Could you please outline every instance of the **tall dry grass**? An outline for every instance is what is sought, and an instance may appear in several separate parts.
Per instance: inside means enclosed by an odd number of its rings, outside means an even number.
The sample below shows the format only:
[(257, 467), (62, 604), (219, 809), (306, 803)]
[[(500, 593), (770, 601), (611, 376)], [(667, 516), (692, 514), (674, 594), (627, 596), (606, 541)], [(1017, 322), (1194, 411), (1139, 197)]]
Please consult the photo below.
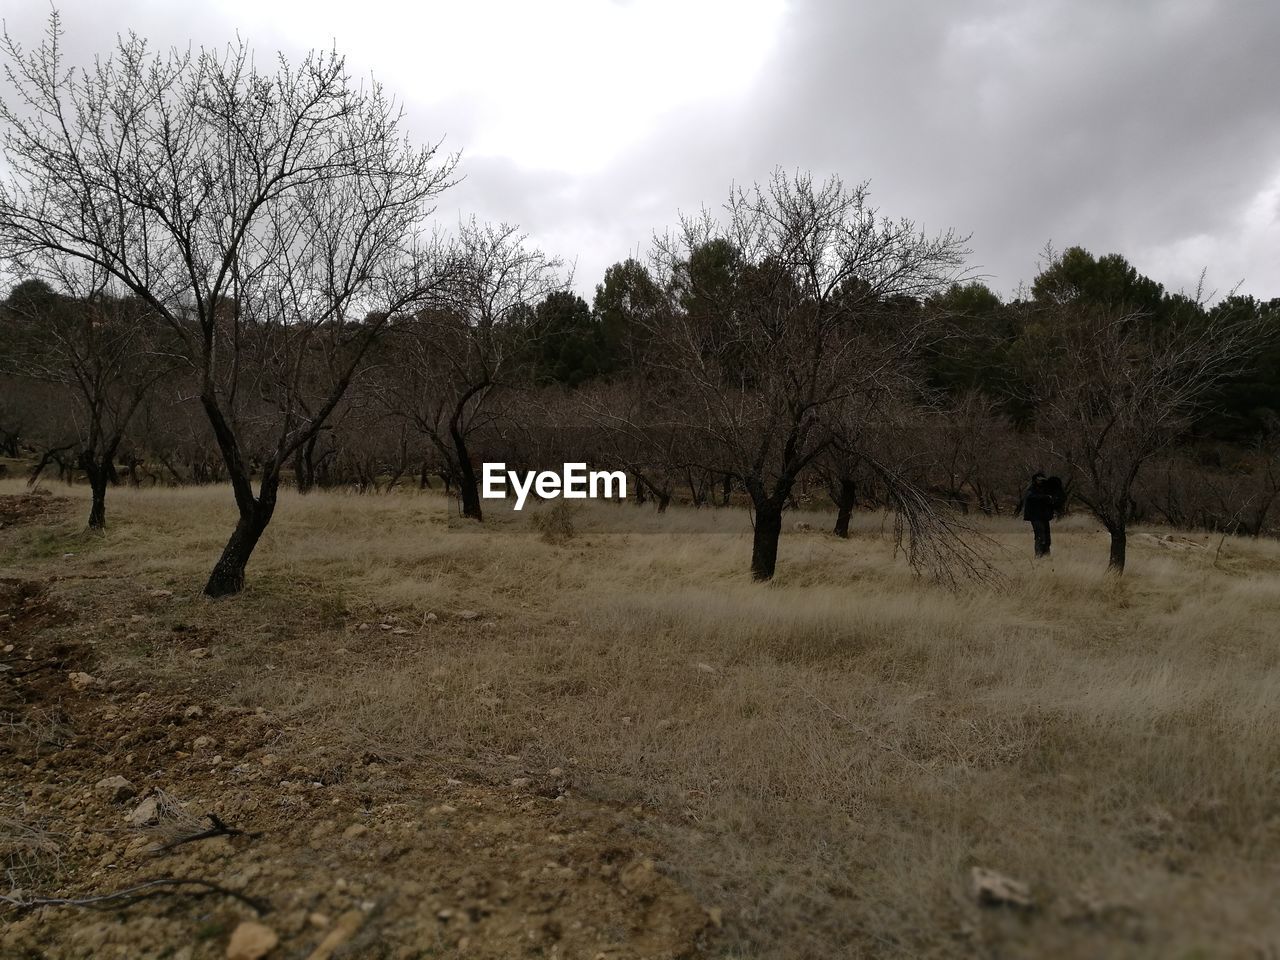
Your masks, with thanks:
[[(216, 651), (202, 684), (220, 697), (285, 714), (303, 739), (332, 751), (468, 765), (496, 776), (563, 765), (581, 792), (641, 809), (635, 824), (667, 851), (666, 867), (729, 919), (720, 946), (726, 956), (1273, 956), (1280, 939), (1280, 629), (1280, 543), (1203, 537), (1163, 542), (1160, 531), (1137, 532), (1123, 579), (1104, 576), (1107, 536), (1080, 517), (1058, 524), (1052, 561), (1034, 563), (1027, 526), (1014, 520), (980, 520), (1002, 580), (949, 590), (914, 576), (886, 537), (883, 517), (861, 515), (849, 542), (791, 529), (783, 537), (777, 581), (767, 587), (748, 582), (749, 520), (743, 512), (677, 509), (645, 518), (642, 533), (602, 533), (627, 506), (597, 505), (575, 519), (575, 536), (548, 544), (531, 522), (452, 532), (443, 501), (432, 495), (286, 494), (251, 566), (245, 596), (212, 604), (197, 593), (235, 518), (226, 489), (111, 491), (107, 538), (82, 538), (75, 525), (10, 534), (18, 555), (3, 564), (97, 576), (58, 581), (57, 588), (109, 615), (128, 600), (116, 577), (179, 591), (168, 613)], [(113, 669), (184, 683), (189, 664), (158, 630), (154, 638), (107, 641)], [(970, 865), (993, 867), (1030, 884), (1042, 909), (1026, 917), (978, 908), (965, 887)]]

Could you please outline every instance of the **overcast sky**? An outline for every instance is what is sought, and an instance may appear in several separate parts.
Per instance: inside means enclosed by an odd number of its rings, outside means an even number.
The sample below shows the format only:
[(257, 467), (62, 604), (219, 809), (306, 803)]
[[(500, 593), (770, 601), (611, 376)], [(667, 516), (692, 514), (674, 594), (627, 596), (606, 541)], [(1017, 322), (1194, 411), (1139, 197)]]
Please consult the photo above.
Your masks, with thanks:
[[(380, 2), (373, 0), (214, 0), (202, 3), (62, 0), (67, 49), (77, 61), (107, 49), (117, 31), (132, 29), (160, 44), (223, 45), (239, 31), (263, 55), (336, 45), (356, 72), (372, 73), (403, 101), (415, 135), (463, 151), (464, 182), (443, 198), (438, 214), (447, 221), (462, 213), (519, 223), (546, 249), (576, 263), (576, 286), (588, 297), (608, 264), (646, 249), (653, 233), (674, 223), (679, 212), (722, 203), (731, 184), (763, 180), (775, 166), (870, 181), (873, 200), (884, 213), (972, 234), (973, 266), (1005, 295), (1033, 277), (1043, 245), (1082, 245), (1097, 253), (1116, 251), (1171, 289), (1193, 288), (1202, 266), (1220, 294), (1242, 281), (1242, 292), (1280, 297), (1280, 1), (1260, 0), (495, 0)], [(9, 33), (34, 42), (49, 8), (31, 0), (0, 0)]]

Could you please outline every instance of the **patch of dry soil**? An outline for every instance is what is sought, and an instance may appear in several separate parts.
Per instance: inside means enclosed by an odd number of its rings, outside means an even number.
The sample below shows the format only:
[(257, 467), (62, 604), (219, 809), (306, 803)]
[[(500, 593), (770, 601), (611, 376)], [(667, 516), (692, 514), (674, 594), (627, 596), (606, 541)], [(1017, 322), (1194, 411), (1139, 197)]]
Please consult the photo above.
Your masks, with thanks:
[[(269, 958), (557, 957), (568, 958), (669, 958), (698, 956), (710, 931), (707, 912), (653, 862), (635, 832), (635, 814), (578, 798), (562, 770), (518, 779), (507, 788), (453, 779), (444, 770), (367, 759), (337, 760), (319, 743), (309, 755), (292, 746), (286, 760), (272, 750), (283, 732), (280, 723), (260, 712), (199, 702), (127, 681), (101, 682), (89, 649), (54, 645), (44, 631), (67, 617), (35, 582), (0, 580), (0, 801), (0, 893), (13, 901), (101, 896), (158, 878), (201, 879), (261, 902), (262, 912), (231, 895), (194, 888), (147, 888), (147, 900), (107, 900), (97, 908), (0, 904), (0, 956), (7, 958), (227, 958), (233, 932), (245, 921), (261, 922), (280, 939)], [(194, 840), (222, 824), (231, 832)]]

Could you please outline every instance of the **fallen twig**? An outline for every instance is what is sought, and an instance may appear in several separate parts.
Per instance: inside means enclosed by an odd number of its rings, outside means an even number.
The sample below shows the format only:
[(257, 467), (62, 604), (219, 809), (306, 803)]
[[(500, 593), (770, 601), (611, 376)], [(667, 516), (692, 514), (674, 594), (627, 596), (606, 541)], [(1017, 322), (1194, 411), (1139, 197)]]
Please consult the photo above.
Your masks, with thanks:
[[(245, 904), (260, 914), (268, 913), (272, 909), (268, 903), (212, 882), (193, 878), (179, 878), (165, 877), (151, 880), (111, 893), (82, 898), (33, 898), (24, 900), (16, 897), (0, 896), (0, 902), (8, 903), (21, 911), (46, 906), (72, 906), (93, 909), (107, 909), (169, 894), (199, 896), (216, 893), (231, 897)], [(193, 891), (174, 889), (188, 885), (204, 888)]]
[(228, 827), (215, 813), (209, 813), (205, 815), (212, 825), (210, 829), (176, 839), (165, 844), (157, 849), (157, 854), (187, 843), (224, 836), (247, 836), (252, 839), (258, 837), (260, 833), (247, 833), (240, 829)]
[[(50, 660), (23, 671), (14, 671), (10, 668), (7, 672), (10, 678), (22, 678), (48, 668), (60, 668), (64, 666), (64, 662), (59, 660)], [(9, 661), (12, 662), (20, 662), (18, 661)]]

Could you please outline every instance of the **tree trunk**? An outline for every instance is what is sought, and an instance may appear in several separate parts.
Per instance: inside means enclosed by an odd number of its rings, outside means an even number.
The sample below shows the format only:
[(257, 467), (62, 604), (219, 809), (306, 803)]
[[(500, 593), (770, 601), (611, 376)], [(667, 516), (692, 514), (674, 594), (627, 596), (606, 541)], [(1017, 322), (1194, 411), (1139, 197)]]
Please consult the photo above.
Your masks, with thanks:
[(834, 536), (846, 539), (849, 537), (849, 524), (853, 508), (856, 502), (856, 484), (851, 478), (841, 478), (838, 494), (835, 499), (838, 510), (837, 517), (833, 531)]
[(695, 481), (692, 471), (686, 469), (686, 481), (690, 490), (691, 502), (695, 508), (700, 508), (703, 504), (702, 492), (697, 481)]
[(1109, 529), (1110, 537), (1110, 551), (1108, 568), (1110, 572), (1117, 574), (1123, 573), (1125, 566), (1126, 558), (1127, 532), (1124, 526)]
[(294, 458), (295, 485), (299, 494), (305, 494), (310, 492), (314, 489), (316, 482), (316, 469), (314, 459), (315, 448), (318, 440), (318, 434), (312, 437), (295, 451)]
[(766, 581), (773, 578), (776, 566), (778, 546), (782, 525), (782, 503), (772, 500), (767, 500), (756, 504), (751, 566), (752, 578), (757, 581)]
[(107, 471), (95, 467), (87, 471), (91, 490), (91, 508), (88, 521), (88, 528), (93, 531), (101, 532), (105, 530), (105, 502), (106, 492), (109, 480)]
[(480, 501), (478, 481), (467, 450), (465, 439), (460, 431), (452, 428), (451, 432), (458, 461), (458, 484), (460, 496), (462, 517), (482, 521), (483, 517)]
[(238, 523), (212, 572), (204, 590), (205, 595), (214, 598), (235, 594), (243, 589), (247, 564), (253, 551), (271, 519), (275, 507), (279, 480), (278, 474), (269, 471), (264, 473), (258, 496), (247, 509), (242, 509)]

